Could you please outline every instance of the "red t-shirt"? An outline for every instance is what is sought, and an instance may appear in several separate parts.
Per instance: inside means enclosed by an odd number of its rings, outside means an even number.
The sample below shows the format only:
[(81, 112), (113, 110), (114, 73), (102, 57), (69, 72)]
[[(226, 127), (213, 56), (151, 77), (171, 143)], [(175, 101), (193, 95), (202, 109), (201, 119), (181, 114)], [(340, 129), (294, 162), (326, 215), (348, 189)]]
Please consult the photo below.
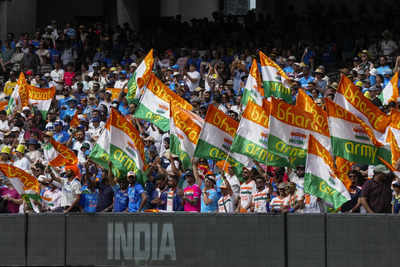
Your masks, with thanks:
[(72, 86), (73, 79), (75, 76), (75, 72), (65, 72), (64, 75), (64, 81), (66, 85), (71, 86)]

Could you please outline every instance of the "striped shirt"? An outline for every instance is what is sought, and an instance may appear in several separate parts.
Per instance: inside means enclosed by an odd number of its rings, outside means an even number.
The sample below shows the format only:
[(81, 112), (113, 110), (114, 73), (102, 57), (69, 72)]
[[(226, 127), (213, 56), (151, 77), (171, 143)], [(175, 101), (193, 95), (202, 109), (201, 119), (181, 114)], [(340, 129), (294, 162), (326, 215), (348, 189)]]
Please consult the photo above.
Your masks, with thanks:
[(285, 197), (277, 196), (271, 200), (270, 206), (273, 211), (279, 212), (283, 210), (284, 208), (288, 208), (289, 204), (289, 197)]
[(240, 189), (240, 193), (241, 209), (248, 207), (247, 209), (247, 213), (250, 209), (250, 207), (252, 196), (256, 191), (256, 185), (254, 181), (255, 180), (250, 180), (250, 182), (246, 183), (246, 182), (241, 185)]
[(221, 213), (232, 213), (234, 212), (233, 201), (233, 197), (230, 195), (226, 195), (228, 196), (222, 196), (218, 201), (218, 212)]
[(260, 192), (257, 192), (252, 195), (252, 201), (254, 205), (254, 212), (257, 213), (265, 213), (269, 210), (267, 210), (268, 200), (269, 189), (267, 188), (263, 188), (265, 189)]

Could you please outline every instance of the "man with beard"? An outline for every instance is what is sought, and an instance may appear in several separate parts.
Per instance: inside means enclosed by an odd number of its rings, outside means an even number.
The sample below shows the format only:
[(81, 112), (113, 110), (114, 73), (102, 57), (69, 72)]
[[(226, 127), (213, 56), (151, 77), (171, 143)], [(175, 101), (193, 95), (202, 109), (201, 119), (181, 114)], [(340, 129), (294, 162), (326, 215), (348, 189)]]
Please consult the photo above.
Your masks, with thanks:
[(166, 190), (166, 194), (163, 196), (167, 198), (162, 200), (165, 201), (166, 205), (166, 211), (170, 212), (177, 211), (183, 211), (183, 199), (182, 201), (183, 192), (182, 190), (177, 188), (177, 186), (179, 178), (177, 175), (173, 175), (168, 177), (168, 179), (167, 183), (168, 189)]
[(250, 174), (250, 170), (246, 169), (248, 168), (243, 167), (242, 173), (242, 177), (245, 181), (240, 187), (240, 193), (238, 206), (237, 211), (241, 213), (246, 213), (250, 212), (251, 204), (251, 197), (256, 191), (256, 185)]
[(266, 186), (265, 182), (265, 178), (261, 176), (257, 176), (255, 180), (256, 186), (256, 192), (252, 194), (251, 206), (251, 210), (255, 213), (267, 213), (269, 210), (270, 194), (271, 192), (270, 188)]
[(301, 198), (304, 194), (304, 183), (305, 167), (304, 165), (300, 165), (296, 167), (294, 172), (291, 172), (289, 176), (290, 181), (296, 184), (298, 194)]

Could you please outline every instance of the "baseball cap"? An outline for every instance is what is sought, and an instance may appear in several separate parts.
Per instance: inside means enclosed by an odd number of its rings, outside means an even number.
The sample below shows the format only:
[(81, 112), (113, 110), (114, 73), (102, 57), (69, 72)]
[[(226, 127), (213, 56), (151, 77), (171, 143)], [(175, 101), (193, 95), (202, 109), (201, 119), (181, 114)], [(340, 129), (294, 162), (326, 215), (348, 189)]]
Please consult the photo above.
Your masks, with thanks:
[(186, 170), (184, 174), (182, 175), (186, 178), (188, 176), (194, 177), (193, 171), (191, 170)]
[(127, 173), (127, 177), (134, 176), (135, 176), (135, 172), (134, 171), (130, 171)]
[(11, 129), (11, 132), (19, 132), (20, 130), (20, 128), (15, 126)]
[(281, 183), (278, 185), (278, 189), (286, 189), (287, 185), (285, 183)]
[(38, 180), (38, 182), (43, 183), (47, 183), (48, 181), (47, 182), (47, 177), (44, 175), (39, 175)]
[(378, 173), (389, 174), (390, 172), (390, 171), (385, 165), (381, 164), (377, 165), (376, 164), (374, 171), (374, 173)]
[(137, 64), (134, 62), (130, 64), (130, 67), (137, 67)]

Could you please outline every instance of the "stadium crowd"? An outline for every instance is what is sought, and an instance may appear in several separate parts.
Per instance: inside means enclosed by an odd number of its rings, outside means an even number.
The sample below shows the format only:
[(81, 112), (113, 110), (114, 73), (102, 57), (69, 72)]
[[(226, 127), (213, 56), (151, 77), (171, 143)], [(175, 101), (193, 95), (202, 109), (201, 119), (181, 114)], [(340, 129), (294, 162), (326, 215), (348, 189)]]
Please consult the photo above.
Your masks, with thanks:
[[(289, 212), (309, 213), (340, 212), (398, 213), (400, 208), (400, 184), (389, 170), (381, 164), (375, 167), (354, 164), (348, 176), (352, 181), (350, 194), (352, 198), (337, 211), (321, 199), (303, 192), (304, 165), (295, 169), (257, 165), (251, 169), (244, 168), (239, 178), (229, 166), (227, 173), (222, 172), (211, 160), (193, 159), (193, 169), (184, 170), (181, 163), (169, 150), (169, 134), (144, 121), (134, 118), (135, 104), (128, 104), (123, 90), (116, 98), (107, 88), (123, 89), (150, 48), (154, 47), (154, 72), (167, 86), (192, 104), (195, 112), (204, 118), (209, 104), (213, 104), (236, 120), (241, 118), (241, 98), (252, 61), (261, 50), (277, 63), (292, 80), (292, 91), (294, 100), (299, 88), (303, 88), (318, 105), (324, 106), (324, 97), (334, 98), (341, 73), (349, 77), (372, 102), (386, 112), (398, 105), (384, 106), (377, 96), (400, 66), (399, 39), (388, 30), (382, 29), (369, 36), (345, 37), (340, 45), (332, 40), (320, 41), (311, 35), (309, 40), (302, 40), (296, 35), (300, 33), (291, 27), (286, 38), (278, 35), (281, 28), (265, 29), (270, 23), (267, 17), (258, 18), (251, 12), (240, 21), (236, 18), (214, 14), (214, 20), (194, 20), (190, 23), (182, 23), (177, 18), (137, 33), (127, 24), (113, 28), (101, 23), (90, 25), (59, 24), (55, 21), (33, 33), (26, 33), (16, 36), (11, 33), (1, 43), (0, 70), (4, 90), (0, 96), (2, 101), (8, 101), (17, 83), (19, 73), (23, 72), (31, 85), (43, 88), (56, 87), (56, 95), (45, 120), (31, 105), (8, 115), (5, 110), (0, 112), (1, 163), (13, 164), (36, 177), (40, 183), (42, 199), (34, 205), (22, 198), (6, 177), (2, 176), (0, 191), (0, 211), (9, 213), (44, 212), (137, 212), (145, 211), (236, 212), (272, 213)], [(115, 179), (109, 170), (96, 164), (88, 158), (102, 131), (111, 109), (115, 109), (137, 126), (145, 144), (146, 159), (150, 166), (145, 184), (137, 183), (135, 173), (128, 173), (126, 179)], [(79, 160), (79, 167), (51, 168), (44, 159), (44, 147), (50, 137), (74, 150)], [(77, 110), (80, 126), (71, 128), (70, 121)], [(208, 78), (210, 89), (204, 86)], [(337, 37), (342, 33), (333, 30)]]

